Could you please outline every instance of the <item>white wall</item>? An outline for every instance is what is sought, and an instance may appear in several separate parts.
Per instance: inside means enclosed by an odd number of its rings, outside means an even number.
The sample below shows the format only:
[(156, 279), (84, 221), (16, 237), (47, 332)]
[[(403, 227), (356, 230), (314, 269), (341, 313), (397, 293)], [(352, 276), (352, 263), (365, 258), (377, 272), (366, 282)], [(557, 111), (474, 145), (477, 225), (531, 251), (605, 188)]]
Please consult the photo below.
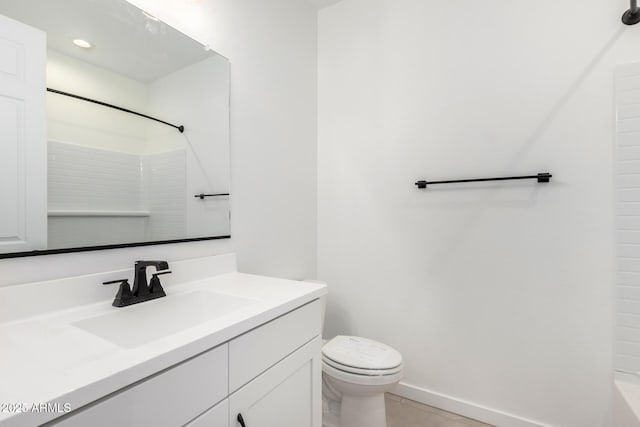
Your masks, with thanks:
[(0, 260), (1, 286), (46, 278), (128, 267), (137, 259), (147, 258), (181, 259), (233, 251), (238, 254), (239, 266), (242, 271), (285, 277), (299, 278), (315, 276), (316, 249), (316, 11), (310, 4), (297, 0), (206, 0), (195, 2), (167, 0), (138, 0), (132, 1), (186, 33), (196, 37), (231, 60), (231, 146), (232, 240), (170, 245), (9, 260)]
[[(609, 426), (612, 374), (613, 191), (612, 174), (613, 130), (613, 71), (615, 64), (640, 60), (640, 26), (627, 28), (618, 21), (628, 1), (588, 0), (577, 3), (557, 0), (464, 2), (407, 0), (346, 0), (319, 13), (319, 277), (329, 282), (328, 334), (347, 333), (368, 336), (399, 348), (406, 360), (405, 394), (495, 420), (501, 425), (536, 425), (519, 420), (525, 418), (556, 426)], [(551, 184), (520, 183), (444, 186), (421, 191), (412, 184), (417, 180), (511, 175), (541, 171), (554, 173)]]
[[(68, 143), (135, 154), (141, 154), (147, 152), (147, 121), (138, 117), (100, 106), (83, 102), (59, 94), (47, 93), (47, 123), (48, 139)], [(54, 89), (82, 95), (138, 111), (146, 111), (148, 102), (148, 89), (147, 85), (121, 75), (49, 49), (47, 53), (47, 86)]]
[(183, 237), (222, 236), (230, 234), (229, 197), (193, 198), (197, 194), (222, 194), (230, 192), (230, 155), (229, 132), (230, 68), (227, 59), (219, 55), (215, 55), (210, 58), (191, 65), (154, 81), (150, 86), (150, 109), (156, 117), (172, 117), (175, 122), (185, 126), (184, 134), (168, 133), (158, 126), (154, 126), (150, 137), (154, 144), (158, 143), (178, 141), (186, 154), (186, 190), (183, 201), (186, 206), (186, 227)]

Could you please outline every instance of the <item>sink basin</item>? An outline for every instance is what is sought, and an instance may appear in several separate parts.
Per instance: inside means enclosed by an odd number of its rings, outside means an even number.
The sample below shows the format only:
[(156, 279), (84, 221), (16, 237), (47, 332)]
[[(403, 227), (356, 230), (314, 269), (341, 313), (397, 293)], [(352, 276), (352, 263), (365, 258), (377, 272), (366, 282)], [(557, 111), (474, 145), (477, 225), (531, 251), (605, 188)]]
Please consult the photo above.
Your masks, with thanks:
[(176, 333), (197, 325), (226, 315), (256, 303), (258, 301), (207, 291), (196, 291), (188, 293), (168, 296), (163, 298), (120, 309), (111, 313), (78, 321), (72, 324), (74, 326), (124, 348), (133, 348)]

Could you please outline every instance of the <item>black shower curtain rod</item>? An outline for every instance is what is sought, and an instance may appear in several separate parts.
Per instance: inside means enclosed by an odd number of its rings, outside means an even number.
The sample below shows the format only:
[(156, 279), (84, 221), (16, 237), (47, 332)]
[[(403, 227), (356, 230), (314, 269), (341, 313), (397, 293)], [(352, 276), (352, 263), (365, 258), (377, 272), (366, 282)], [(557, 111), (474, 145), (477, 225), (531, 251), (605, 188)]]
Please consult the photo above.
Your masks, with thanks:
[(622, 22), (626, 25), (634, 25), (640, 22), (640, 11), (638, 7), (637, 0), (630, 0), (630, 9), (625, 12), (622, 17)]
[(66, 96), (87, 102), (93, 103), (99, 105), (135, 115), (155, 121), (177, 129), (180, 133), (184, 133), (185, 128), (182, 125), (178, 126), (162, 120), (118, 106), (89, 98), (74, 94), (50, 88), (47, 88), (47, 91), (53, 93)]

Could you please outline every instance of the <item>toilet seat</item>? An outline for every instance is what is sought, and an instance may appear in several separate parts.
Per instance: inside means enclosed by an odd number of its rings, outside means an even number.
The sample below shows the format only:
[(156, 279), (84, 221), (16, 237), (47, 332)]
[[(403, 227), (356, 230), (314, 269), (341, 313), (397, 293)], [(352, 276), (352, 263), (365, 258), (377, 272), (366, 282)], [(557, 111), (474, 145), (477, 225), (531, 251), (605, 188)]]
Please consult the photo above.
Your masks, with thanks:
[(349, 384), (368, 386), (381, 386), (396, 383), (402, 379), (403, 371), (401, 370), (396, 373), (388, 375), (362, 375), (343, 371), (332, 366), (323, 361), (322, 366), (323, 374), (328, 375), (334, 379), (342, 381)]
[(402, 377), (403, 363), (401, 354), (391, 347), (373, 340), (351, 336), (337, 336), (324, 345), (322, 351), (322, 366), (325, 373), (343, 381), (364, 385), (381, 385), (397, 381)]
[(389, 369), (372, 369), (358, 368), (351, 366), (341, 364), (323, 355), (322, 362), (334, 368), (348, 373), (367, 376), (393, 375), (403, 370), (403, 364)]
[(397, 368), (401, 366), (403, 361), (400, 353), (389, 346), (376, 341), (365, 338), (352, 336), (337, 336), (324, 345), (322, 349), (322, 356), (343, 367), (350, 367), (365, 370), (388, 370)]

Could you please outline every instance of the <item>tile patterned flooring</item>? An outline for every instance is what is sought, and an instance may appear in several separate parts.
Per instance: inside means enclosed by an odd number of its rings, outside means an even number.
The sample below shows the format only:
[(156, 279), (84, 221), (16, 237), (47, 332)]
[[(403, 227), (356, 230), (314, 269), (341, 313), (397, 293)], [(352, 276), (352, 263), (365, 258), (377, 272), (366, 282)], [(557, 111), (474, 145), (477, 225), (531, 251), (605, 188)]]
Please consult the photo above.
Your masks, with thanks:
[(388, 427), (493, 427), (489, 425), (458, 415), (393, 395), (387, 393), (386, 398), (386, 409), (387, 413)]

